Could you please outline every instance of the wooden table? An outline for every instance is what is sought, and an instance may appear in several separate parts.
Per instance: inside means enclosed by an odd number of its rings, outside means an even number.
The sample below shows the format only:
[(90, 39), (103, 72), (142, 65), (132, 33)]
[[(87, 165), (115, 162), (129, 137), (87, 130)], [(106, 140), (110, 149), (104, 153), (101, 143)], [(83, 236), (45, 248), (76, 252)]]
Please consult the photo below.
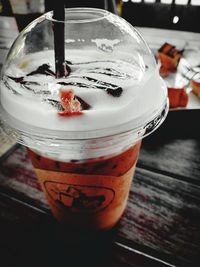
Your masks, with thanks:
[[(62, 227), (54, 220), (38, 183), (31, 164), (24, 147), (18, 145), (13, 147), (12, 151), (1, 157), (0, 164), (0, 267), (47, 266), (121, 266), (143, 267), (156, 266), (199, 266), (200, 256), (200, 141), (198, 129), (195, 133), (190, 128), (185, 132), (171, 132), (172, 130), (169, 117), (160, 129), (148, 138), (144, 140), (130, 194), (127, 208), (120, 222), (115, 229), (108, 234), (96, 240), (84, 241), (77, 243), (73, 243)], [(0, 44), (5, 39), (0, 33)], [(144, 30), (148, 41), (148, 30)], [(194, 130), (197, 123), (193, 122)], [(185, 116), (183, 120), (186, 129)], [(200, 111), (195, 111), (198, 116)], [(176, 124), (181, 122), (176, 120)]]

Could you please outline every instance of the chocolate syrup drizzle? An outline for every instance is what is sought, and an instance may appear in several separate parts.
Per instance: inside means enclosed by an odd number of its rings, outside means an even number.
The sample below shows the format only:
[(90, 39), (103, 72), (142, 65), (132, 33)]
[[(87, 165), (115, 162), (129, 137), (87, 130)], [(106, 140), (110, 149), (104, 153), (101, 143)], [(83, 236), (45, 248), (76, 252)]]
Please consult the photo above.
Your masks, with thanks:
[[(86, 69), (91, 73), (95, 73), (102, 74), (109, 76), (120, 78), (131, 78), (131, 76), (126, 73), (124, 73), (120, 72), (115, 69), (111, 68), (106, 68), (92, 67), (91, 69), (89, 68)], [(116, 63), (115, 61), (109, 60), (102, 60), (100, 61), (95, 61), (81, 62), (73, 63), (70, 61), (66, 61), (66, 63), (68, 66), (87, 65), (98, 63)]]
[[(72, 75), (67, 77), (64, 81), (57, 82), (57, 84), (68, 86), (76, 86), (91, 89), (96, 89), (103, 90), (109, 95), (115, 97), (120, 97), (123, 91), (123, 89), (115, 84), (106, 82), (93, 78), (86, 76), (80, 76)], [(26, 88), (29, 91), (37, 95), (45, 95), (47, 96), (51, 94), (51, 92), (47, 90), (40, 90), (32, 88), (32, 86), (41, 86), (40, 82), (34, 81), (26, 81), (26, 77), (37, 75), (37, 74), (49, 76), (56, 77), (56, 73), (51, 70), (50, 64), (43, 64), (36, 69), (37, 70), (32, 71), (24, 76), (18, 77), (6, 76), (10, 79), (17, 83), (21, 84), (22, 88)], [(104, 75), (116, 77), (120, 79), (130, 77), (128, 74), (120, 72), (114, 69), (110, 68), (88, 67), (88, 65), (101, 62), (103, 63), (108, 61), (95, 61), (87, 62), (73, 63), (70, 61), (66, 61), (67, 68), (69, 73), (71, 73), (71, 67), (74, 66), (86, 64), (88, 72), (98, 74), (104, 74)], [(50, 104), (54, 107), (59, 111), (63, 111), (63, 107), (59, 101), (48, 98), (43, 100)], [(92, 107), (81, 98), (76, 95), (74, 97), (80, 102), (82, 110), (87, 110)], [(11, 89), (14, 94), (21, 94), (9, 86), (8, 79), (4, 79), (5, 84), (10, 91)], [(83, 82), (78, 82), (68, 81), (68, 77), (71, 78), (79, 78), (83, 79)], [(111, 62), (115, 63), (113, 60), (108, 62)]]
[(54, 72), (50, 69), (50, 65), (48, 64), (44, 64), (40, 66), (36, 69), (36, 70), (29, 73), (26, 75), (29, 76), (38, 74), (45, 75), (49, 75), (55, 77), (55, 72)]
[[(108, 94), (113, 96), (115, 97), (119, 97), (121, 94), (123, 90), (122, 88), (118, 86), (111, 83), (104, 82), (90, 77), (84, 76), (82, 76), (83, 79), (87, 81), (95, 83), (95, 86), (91, 86), (90, 84), (75, 82), (58, 82), (58, 84), (66, 86), (78, 86), (86, 88), (91, 88), (105, 90)], [(72, 77), (75, 78), (75, 76)]]
[[(46, 91), (42, 90), (38, 91), (39, 90), (35, 90), (29, 86), (34, 85), (40, 86), (38, 85), (41, 85), (37, 82), (33, 81), (24, 81), (24, 77), (18, 77), (6, 76), (17, 83), (19, 83), (25, 88), (29, 91), (33, 92), (34, 94), (43, 95), (50, 95), (50, 93), (47, 89)], [(27, 74), (27, 76), (30, 76), (30, 74)], [(8, 88), (11, 89), (10, 85)], [(6, 80), (7, 84), (9, 83)], [(16, 92), (19, 94), (17, 91)], [(33, 75), (32, 73), (31, 75)], [(13, 92), (13, 89), (12, 90)]]

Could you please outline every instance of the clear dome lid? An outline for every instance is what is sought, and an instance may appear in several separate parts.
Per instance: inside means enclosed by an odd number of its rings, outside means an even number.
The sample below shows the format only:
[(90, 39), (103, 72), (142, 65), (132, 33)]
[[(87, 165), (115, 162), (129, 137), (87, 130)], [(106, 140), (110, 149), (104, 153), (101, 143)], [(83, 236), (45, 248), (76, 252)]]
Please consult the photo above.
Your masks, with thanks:
[[(58, 147), (63, 140), (91, 139), (125, 133), (130, 131), (134, 132), (135, 139), (140, 139), (154, 130), (165, 118), (168, 108), (166, 87), (159, 75), (154, 57), (147, 45), (137, 30), (123, 19), (105, 10), (86, 8), (65, 9), (65, 21), (58, 21), (53, 19), (53, 12), (48, 12), (31, 23), (21, 32), (10, 49), (1, 74), (1, 118), (19, 142), (33, 147), (40, 143), (50, 144)], [(63, 40), (58, 34), (54, 39), (54, 30), (57, 25), (62, 25), (64, 30), (64, 40), (66, 73), (64, 77), (56, 78), (54, 45), (56, 40), (57, 44)]]

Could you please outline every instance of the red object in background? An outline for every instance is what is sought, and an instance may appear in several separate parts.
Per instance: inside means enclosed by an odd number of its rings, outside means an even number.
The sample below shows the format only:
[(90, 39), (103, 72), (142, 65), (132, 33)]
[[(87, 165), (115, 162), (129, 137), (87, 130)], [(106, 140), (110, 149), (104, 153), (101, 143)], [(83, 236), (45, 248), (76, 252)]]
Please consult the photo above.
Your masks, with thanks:
[(170, 70), (169, 70), (162, 65), (161, 65), (159, 70), (160, 76), (164, 78), (168, 76), (170, 74)]
[(167, 77), (170, 73), (171, 72), (175, 72), (177, 69), (178, 64), (182, 55), (182, 52), (184, 51), (181, 51), (175, 48), (176, 47), (168, 43), (164, 43), (160, 48), (158, 51), (158, 57), (160, 61), (161, 65), (160, 70), (160, 75), (163, 77)]
[(200, 82), (199, 81), (191, 80), (190, 85), (191, 83), (192, 91), (200, 100)]
[(168, 88), (168, 96), (169, 100), (170, 108), (185, 107), (186, 107), (188, 103), (189, 97), (184, 88)]

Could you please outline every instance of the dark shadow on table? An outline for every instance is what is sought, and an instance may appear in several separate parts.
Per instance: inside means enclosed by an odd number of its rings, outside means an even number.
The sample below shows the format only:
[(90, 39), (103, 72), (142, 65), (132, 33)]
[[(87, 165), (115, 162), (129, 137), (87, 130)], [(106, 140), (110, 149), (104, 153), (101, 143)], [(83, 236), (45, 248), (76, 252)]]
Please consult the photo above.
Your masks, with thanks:
[(163, 123), (156, 131), (146, 138), (144, 139), (143, 143), (146, 144), (155, 144), (159, 145), (170, 142), (171, 140), (180, 139), (190, 139), (194, 138), (196, 139), (200, 139), (200, 130), (199, 123), (200, 113), (200, 109), (195, 109), (191, 110), (185, 109), (180, 110), (170, 111), (169, 112), (166, 119)]
[(1, 220), (0, 225), (1, 230), (0, 231), (1, 236), (0, 243), (0, 251), (2, 267), (30, 267), (41, 266), (45, 267), (58, 266), (68, 266), (73, 267), (84, 266), (91, 267), (89, 266), (102, 267), (111, 266), (109, 260), (110, 259), (111, 241), (110, 235), (105, 235), (99, 236), (94, 239), (81, 241), (77, 242), (72, 238), (71, 233), (67, 233), (66, 228), (61, 226), (52, 219), (46, 218), (40, 218), (37, 223), (34, 218), (32, 222), (27, 220), (27, 224), (19, 221), (11, 222)]

